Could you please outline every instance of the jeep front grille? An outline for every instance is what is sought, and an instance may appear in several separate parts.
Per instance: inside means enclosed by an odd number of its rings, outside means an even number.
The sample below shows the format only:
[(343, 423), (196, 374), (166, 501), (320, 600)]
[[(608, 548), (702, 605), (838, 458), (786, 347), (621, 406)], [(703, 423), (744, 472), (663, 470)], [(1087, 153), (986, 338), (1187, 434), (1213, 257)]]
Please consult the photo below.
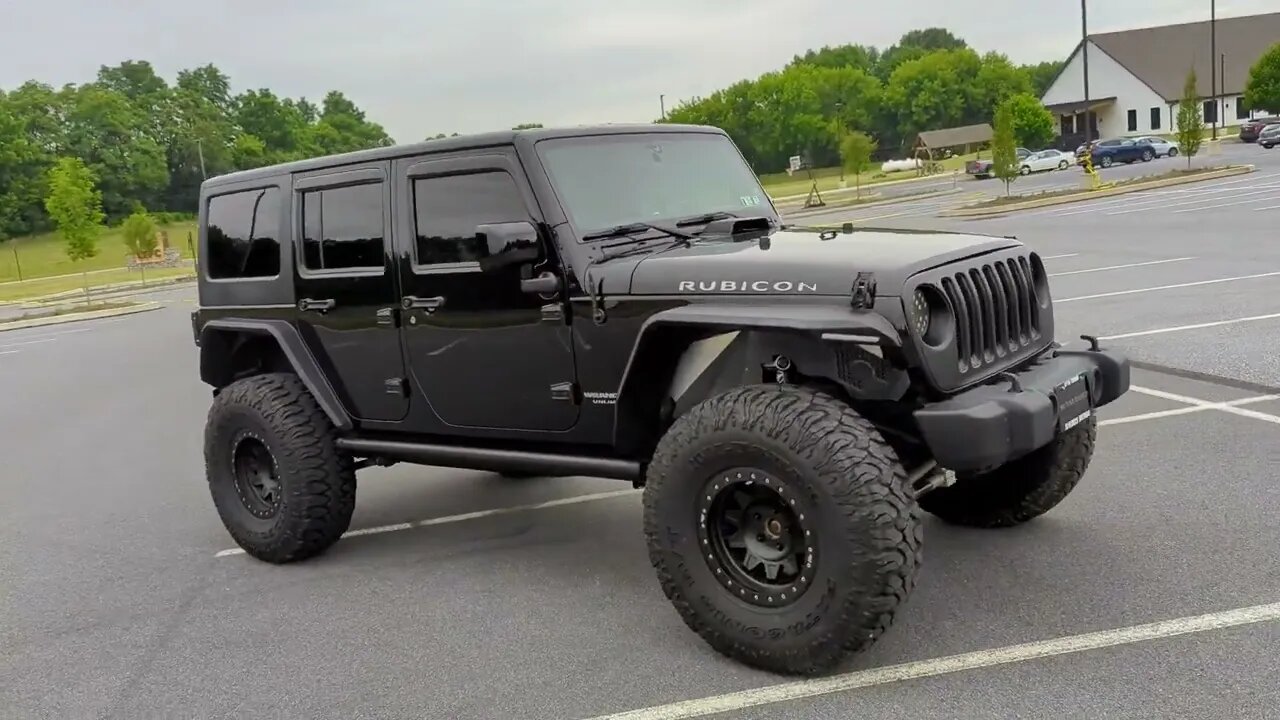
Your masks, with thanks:
[(1001, 360), (1036, 342), (1041, 338), (1040, 303), (1031, 264), (1026, 256), (1015, 256), (990, 262), (942, 277), (940, 284), (943, 292), (954, 311), (959, 370), (963, 374)]

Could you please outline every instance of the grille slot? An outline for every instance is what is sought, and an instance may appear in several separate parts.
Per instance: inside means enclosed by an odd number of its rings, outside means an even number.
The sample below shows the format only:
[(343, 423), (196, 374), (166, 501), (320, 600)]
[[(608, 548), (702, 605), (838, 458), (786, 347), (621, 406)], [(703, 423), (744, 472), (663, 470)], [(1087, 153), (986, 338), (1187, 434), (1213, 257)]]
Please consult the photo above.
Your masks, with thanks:
[(1024, 256), (993, 261), (945, 276), (940, 281), (941, 288), (955, 314), (959, 371), (963, 374), (982, 367), (1012, 354), (1040, 339), (1039, 302), (1029, 260)]

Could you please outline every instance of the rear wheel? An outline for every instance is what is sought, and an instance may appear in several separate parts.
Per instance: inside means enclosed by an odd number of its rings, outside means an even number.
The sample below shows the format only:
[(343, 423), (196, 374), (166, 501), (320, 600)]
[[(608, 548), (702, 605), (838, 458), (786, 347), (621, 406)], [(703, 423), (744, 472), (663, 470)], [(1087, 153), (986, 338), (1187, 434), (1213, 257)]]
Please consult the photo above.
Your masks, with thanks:
[(1104, 156), (1101, 160), (1101, 166), (1105, 168), (1111, 167), (1113, 163), (1113, 160), (1111, 156)]
[(1058, 166), (1058, 170), (1064, 170), (1068, 169), (1069, 165), (1068, 160), (1061, 160)]
[(335, 428), (296, 375), (276, 373), (250, 377), (231, 384), (217, 395), (207, 417), (204, 452), (208, 485), (219, 516), (233, 539), (251, 556), (274, 564), (307, 559), (326, 550), (347, 530), (354, 507), (356, 481), (352, 459), (337, 450)]
[(647, 474), (644, 520), (649, 555), (663, 589), (686, 624), (718, 652), (749, 665), (776, 672), (806, 674), (825, 671), (848, 653), (865, 649), (886, 630), (913, 587), (921, 553), (921, 516), (896, 453), (869, 422), (833, 396), (795, 387), (754, 386), (735, 389), (702, 402), (677, 419), (657, 447)]
[(1142, 154), (1142, 162), (1148, 162), (1153, 159), (1153, 155), (1152, 151), (1148, 150), (1144, 150)]
[(1020, 169), (1020, 174), (1025, 176), (1030, 174), (1031, 170), (1029, 166), (1024, 165)]
[(1062, 435), (1044, 447), (987, 473), (975, 476), (958, 476), (956, 483), (927, 493), (918, 500), (922, 508), (949, 523), (971, 527), (994, 528), (1018, 525), (1044, 514), (1060, 503), (1076, 486), (1088, 468), (1096, 439), (1096, 418), (1092, 417), (1086, 422)]
[(1171, 147), (1168, 153), (1168, 157), (1174, 157), (1179, 154), (1179, 150), (1175, 147)]

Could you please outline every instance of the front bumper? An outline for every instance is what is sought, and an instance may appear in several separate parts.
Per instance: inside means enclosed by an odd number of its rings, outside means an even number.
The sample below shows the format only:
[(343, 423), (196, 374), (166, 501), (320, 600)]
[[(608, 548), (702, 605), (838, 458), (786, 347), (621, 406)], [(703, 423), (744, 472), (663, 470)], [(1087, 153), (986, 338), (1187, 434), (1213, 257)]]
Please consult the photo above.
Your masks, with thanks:
[[(1113, 401), (1129, 389), (1130, 367), (1128, 358), (1118, 353), (1099, 350), (1070, 351), (1050, 349), (1012, 374), (1014, 382), (1006, 375), (938, 403), (927, 405), (913, 413), (924, 441), (940, 467), (957, 471), (990, 469), (1016, 459), (1050, 443), (1058, 433), (1065, 431), (1095, 409)], [(1083, 406), (1083, 397), (1068, 397), (1062, 385), (1082, 376), (1087, 389), (1088, 407)], [(1059, 407), (1062, 402), (1072, 407)]]

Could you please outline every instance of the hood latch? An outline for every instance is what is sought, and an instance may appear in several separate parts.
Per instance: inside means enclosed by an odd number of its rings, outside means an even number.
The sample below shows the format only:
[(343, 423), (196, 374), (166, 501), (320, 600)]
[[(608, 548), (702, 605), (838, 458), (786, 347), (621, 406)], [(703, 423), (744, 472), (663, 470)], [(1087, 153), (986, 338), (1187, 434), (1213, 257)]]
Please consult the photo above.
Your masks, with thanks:
[(876, 292), (876, 283), (874, 273), (866, 272), (858, 272), (854, 281), (851, 293), (851, 306), (856, 309), (870, 309), (873, 305)]

